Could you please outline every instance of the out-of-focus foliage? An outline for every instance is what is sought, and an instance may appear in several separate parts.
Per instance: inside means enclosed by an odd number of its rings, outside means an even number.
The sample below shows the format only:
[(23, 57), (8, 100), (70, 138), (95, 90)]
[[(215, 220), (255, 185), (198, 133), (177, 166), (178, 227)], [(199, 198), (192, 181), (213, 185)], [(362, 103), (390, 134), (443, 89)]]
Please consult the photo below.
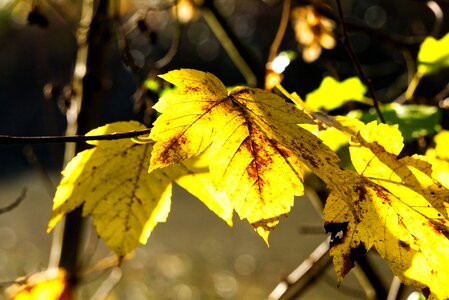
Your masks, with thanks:
[(418, 64), (418, 73), (422, 76), (430, 74), (437, 72), (442, 69), (449, 67), (449, 34), (446, 34), (445, 36), (438, 40), (432, 37), (427, 37), (421, 45), (417, 60)]
[(329, 76), (327, 76), (322, 81), (319, 87), (306, 96), (306, 104), (312, 109), (317, 111), (322, 109), (330, 111), (340, 107), (350, 101), (356, 101), (369, 104), (372, 104), (372, 100), (365, 98), (366, 88), (358, 77), (352, 77), (340, 82)]
[[(151, 190), (143, 194), (139, 192), (162, 182), (168, 191), (171, 180), (175, 180), (200, 199), (214, 212), (231, 225), (232, 209), (249, 221), (260, 236), (267, 241), (269, 233), (289, 211), (293, 203), (293, 196), (303, 194), (303, 165), (323, 180), (330, 192), (324, 208), (325, 229), (331, 234), (331, 253), (339, 281), (352, 269), (357, 258), (374, 247), (383, 259), (389, 263), (394, 273), (406, 284), (412, 284), (432, 299), (445, 299), (449, 297), (448, 281), (449, 221), (449, 191), (439, 179), (448, 169), (441, 169), (447, 165), (433, 166), (432, 160), (447, 156), (440, 144), (447, 142), (443, 132), (436, 139), (435, 155), (398, 157), (405, 143), (398, 125), (379, 124), (375, 121), (365, 124), (361, 121), (344, 117), (335, 118), (317, 113), (294, 95), (290, 95), (280, 88), (283, 95), (295, 103), (296, 107), (273, 93), (254, 88), (238, 87), (228, 90), (220, 80), (212, 74), (190, 69), (180, 69), (160, 76), (177, 87), (161, 97), (154, 107), (160, 114), (148, 138), (134, 140), (94, 142), (95, 148), (80, 153), (68, 166), (55, 198), (54, 222), (69, 210), (80, 204), (88, 191), (92, 202), (85, 202), (84, 214), (93, 214), (98, 233), (120, 257), (135, 249), (138, 241), (145, 242), (156, 223), (152, 217), (160, 197)], [(320, 139), (308, 131), (325, 130), (332, 134), (331, 128), (348, 141), (353, 168), (344, 169), (339, 164), (339, 157)], [(121, 131), (134, 123), (115, 123), (98, 128), (91, 133)], [(169, 209), (163, 209), (163, 218), (156, 217), (157, 221), (165, 220)], [(142, 205), (149, 197), (151, 206)], [(328, 144), (337, 147), (335, 142), (328, 140)], [(115, 224), (112, 231), (107, 224)], [(67, 204), (70, 209), (60, 209)]]
[(7, 289), (6, 293), (9, 298), (13, 300), (69, 300), (64, 295), (66, 288), (66, 273), (61, 269), (48, 269), (46, 271), (34, 274), (22, 282), (15, 283)]
[[(441, 111), (439, 111), (437, 107), (433, 106), (408, 104), (404, 105), (396, 103), (389, 103), (391, 104), (386, 104), (381, 107), (382, 114), (389, 124), (398, 124), (399, 128), (404, 138), (405, 142), (409, 142), (419, 137), (434, 134), (440, 129), (441, 115)], [(371, 109), (367, 111), (353, 111), (349, 114), (354, 118), (358, 118), (366, 123), (377, 119), (378, 117), (374, 109)]]

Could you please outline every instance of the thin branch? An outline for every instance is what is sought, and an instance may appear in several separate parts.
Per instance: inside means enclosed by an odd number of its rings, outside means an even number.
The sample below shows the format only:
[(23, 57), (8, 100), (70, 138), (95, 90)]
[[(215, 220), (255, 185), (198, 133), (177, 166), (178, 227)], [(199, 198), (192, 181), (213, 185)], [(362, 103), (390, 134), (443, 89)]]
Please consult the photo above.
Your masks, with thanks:
[(391, 283), (389, 292), (387, 298), (387, 300), (396, 300), (400, 294), (401, 290), (403, 287), (403, 285), (400, 280), (397, 276), (394, 276), (394, 277)]
[(83, 135), (61, 136), (20, 136), (0, 135), (0, 144), (29, 144), (36, 143), (34, 144), (49, 143), (76, 142), (96, 140), (114, 140), (130, 138), (137, 137), (141, 135), (149, 134), (151, 131), (151, 129), (144, 129), (146, 130), (135, 131), (120, 133), (115, 133), (102, 135), (88, 136)]
[(103, 300), (107, 298), (111, 291), (119, 282), (122, 277), (123, 273), (123, 272), (120, 267), (116, 267), (111, 270), (111, 271), (109, 275), (102, 283), (98, 289), (95, 293), (90, 299), (91, 300)]
[(426, 2), (426, 6), (431, 10), (435, 17), (435, 21), (433, 25), (432, 32), (431, 30), (430, 35), (436, 38), (437, 38), (439, 34), (441, 31), (442, 26), (444, 17), (444, 14), (442, 9), (440, 5), (435, 1), (431, 0)]
[(375, 95), (373, 87), (370, 80), (366, 76), (356, 55), (349, 41), (346, 29), (341, 2), (341, 0), (336, 0), (338, 9), (339, 21), (341, 29), (343, 36), (342, 40), (344, 45), (348, 51), (349, 55), (355, 66), (358, 74), (362, 81), (367, 86), (368, 92), (373, 101), (374, 107), (376, 111), (381, 122), (385, 123), (385, 120), (380, 110), (379, 103)]
[(272, 44), (270, 48), (267, 64), (271, 63), (275, 58), (277, 54), (284, 35), (287, 27), (290, 14), (291, 0), (284, 0), (283, 5), (281, 19), (279, 25), (278, 30)]
[(22, 151), (25, 157), (28, 162), (35, 170), (38, 174), (45, 189), (50, 198), (53, 198), (56, 187), (47, 171), (45, 169), (38, 157), (36, 155), (31, 145), (25, 145)]
[(221, 15), (214, 5), (213, 0), (206, 0), (201, 7), (201, 12), (203, 17), (235, 65), (244, 77), (250, 87), (262, 87), (263, 85), (265, 69), (254, 56), (247, 47), (244, 46), (227, 24), (225, 19)]
[(314, 280), (332, 261), (329, 255), (329, 238), (326, 238), (303, 262), (282, 281), (278, 284), (268, 297), (269, 300), (295, 299), (304, 289), (304, 287)]
[(14, 200), (14, 202), (2, 208), (0, 208), (0, 214), (3, 214), (9, 212), (15, 208), (24, 200), (26, 196), (27, 189), (25, 186), (22, 190), (21, 194)]

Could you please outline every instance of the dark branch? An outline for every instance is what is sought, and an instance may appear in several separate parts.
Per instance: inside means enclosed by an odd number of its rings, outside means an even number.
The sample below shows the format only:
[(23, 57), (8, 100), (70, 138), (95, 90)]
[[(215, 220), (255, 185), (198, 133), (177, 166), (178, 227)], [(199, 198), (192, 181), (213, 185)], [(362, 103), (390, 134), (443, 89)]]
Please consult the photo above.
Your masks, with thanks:
[(65, 136), (33, 136), (35, 137), (27, 136), (18, 136), (0, 135), (0, 144), (30, 144), (34, 143), (38, 144), (43, 143), (53, 143), (76, 142), (80, 142), (92, 140), (114, 140), (130, 138), (139, 136), (150, 133), (151, 129), (146, 129), (144, 130), (127, 132), (123, 133), (115, 133), (102, 135), (90, 136), (81, 135)]
[(349, 41), (346, 29), (341, 2), (341, 0), (336, 0), (338, 9), (339, 22), (343, 36), (343, 43), (347, 50), (350, 57), (354, 64), (358, 74), (364, 84), (367, 86), (368, 92), (373, 101), (374, 107), (378, 115), (381, 122), (385, 123), (385, 120), (381, 112), (379, 107), (379, 103), (375, 95), (373, 87), (370, 80), (366, 76), (356, 55)]
[(18, 198), (12, 203), (6, 206), (7, 207), (0, 208), (0, 214), (3, 214), (8, 212), (12, 210), (18, 206), (25, 198), (26, 196), (27, 189), (25, 186), (22, 190), (22, 191)]

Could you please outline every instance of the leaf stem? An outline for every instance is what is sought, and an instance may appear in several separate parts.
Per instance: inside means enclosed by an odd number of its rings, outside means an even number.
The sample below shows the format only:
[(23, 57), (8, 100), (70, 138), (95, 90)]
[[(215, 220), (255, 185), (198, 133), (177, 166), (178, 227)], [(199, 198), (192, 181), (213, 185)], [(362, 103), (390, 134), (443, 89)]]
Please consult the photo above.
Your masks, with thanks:
[(378, 115), (378, 116), (382, 123), (385, 123), (385, 120), (380, 109), (378, 100), (376, 98), (372, 84), (364, 72), (358, 59), (349, 41), (346, 29), (341, 2), (341, 0), (336, 0), (338, 11), (339, 21), (341, 29), (343, 36), (342, 41), (344, 45), (347, 50), (350, 57), (354, 64), (358, 74), (362, 81), (367, 86), (368, 92), (373, 101), (373, 105)]
[(144, 129), (146, 130), (135, 131), (120, 133), (107, 134), (103, 135), (87, 136), (83, 135), (61, 136), (20, 136), (0, 135), (0, 144), (27, 144), (38, 143), (36, 144), (45, 143), (52, 143), (75, 142), (80, 142), (94, 140), (115, 140), (136, 137), (146, 134), (150, 133), (152, 129)]

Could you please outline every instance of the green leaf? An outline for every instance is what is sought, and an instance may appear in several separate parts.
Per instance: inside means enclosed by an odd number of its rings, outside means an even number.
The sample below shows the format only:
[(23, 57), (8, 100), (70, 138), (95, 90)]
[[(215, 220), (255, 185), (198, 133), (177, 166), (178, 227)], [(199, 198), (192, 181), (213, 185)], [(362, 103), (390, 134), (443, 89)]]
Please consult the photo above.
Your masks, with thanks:
[[(151, 232), (158, 222), (165, 222), (170, 209), (171, 193), (171, 181), (165, 174), (158, 170), (148, 174), (149, 159), (152, 148), (151, 144), (136, 144), (130, 139), (95, 141), (88, 142), (96, 147), (81, 152), (69, 162), (63, 172), (64, 177), (58, 186), (54, 200), (53, 211), (48, 227), (49, 232), (63, 216), (83, 204), (83, 216), (92, 216), (97, 233), (105, 242), (108, 247), (121, 258), (135, 249), (139, 243), (146, 243)], [(147, 128), (138, 122), (131, 121), (108, 124), (91, 131), (86, 135), (98, 135), (119, 132), (128, 132)]]
[(322, 109), (329, 111), (340, 107), (350, 101), (356, 101), (372, 105), (371, 101), (365, 98), (366, 88), (362, 83), (358, 77), (352, 77), (340, 82), (329, 76), (323, 79), (318, 89), (310, 93), (306, 97), (306, 104), (312, 109), (316, 111)]
[[(441, 113), (435, 106), (417, 105), (403, 105), (396, 103), (392, 103), (381, 106), (382, 113), (388, 124), (398, 124), (405, 142), (409, 142), (418, 137), (436, 133), (439, 128), (441, 119)], [(362, 111), (352, 112), (352, 114), (358, 114), (357, 118), (366, 123), (377, 120), (378, 116), (374, 109), (370, 109), (369, 111), (360, 112)]]
[(442, 38), (438, 40), (432, 37), (427, 37), (421, 45), (417, 60), (418, 60), (418, 73), (422, 76), (434, 73), (444, 68), (449, 67), (449, 33)]

